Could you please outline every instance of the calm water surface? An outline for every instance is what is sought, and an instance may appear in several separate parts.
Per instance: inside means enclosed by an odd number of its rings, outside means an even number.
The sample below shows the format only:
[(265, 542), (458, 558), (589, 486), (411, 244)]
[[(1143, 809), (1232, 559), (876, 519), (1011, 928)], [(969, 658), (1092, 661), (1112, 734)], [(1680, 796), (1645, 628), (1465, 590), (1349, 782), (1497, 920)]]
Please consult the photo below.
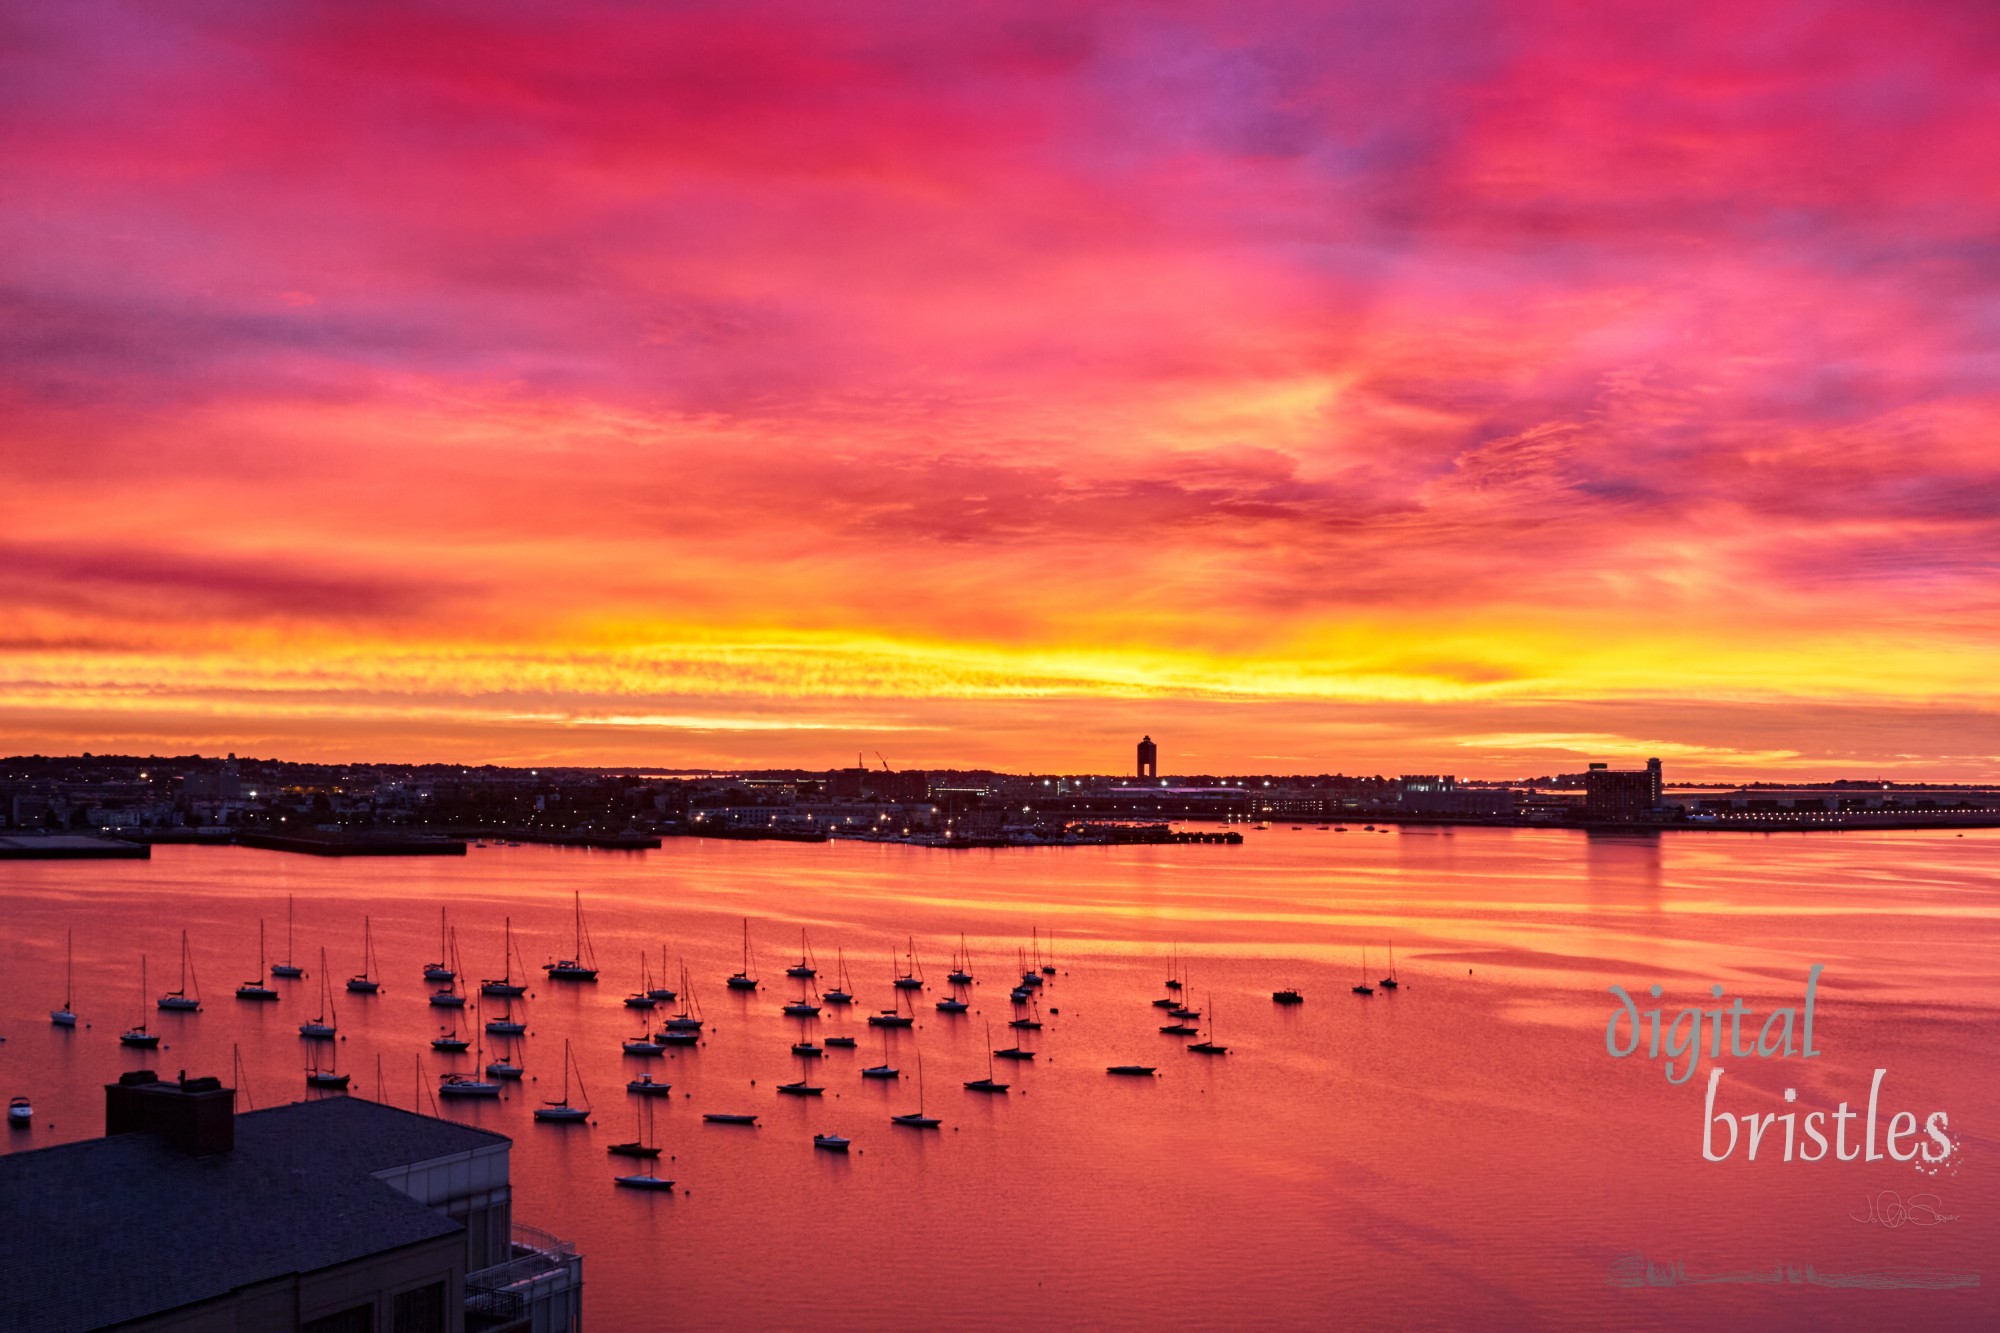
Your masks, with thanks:
[[(1625, 838), (1533, 830), (1294, 831), (1280, 826), (1242, 845), (988, 851), (677, 840), (647, 854), (494, 847), (457, 859), (327, 861), (251, 850), (158, 847), (151, 862), (0, 864), (0, 1093), (33, 1095), (38, 1124), (0, 1143), (13, 1151), (100, 1133), (103, 1083), (134, 1067), (228, 1074), (238, 1046), (255, 1106), (305, 1097), (299, 1022), (317, 1012), (319, 949), (337, 980), (360, 970), (364, 915), (370, 918), (385, 989), (373, 999), (338, 991), (339, 1060), (360, 1093), (429, 1111), (416, 1077), (474, 1065), (427, 1048), (451, 1012), (428, 1007), (420, 966), (436, 957), (442, 905), (471, 978), (499, 975), (505, 917), (534, 973), (520, 1091), (501, 1103), (445, 1105), (445, 1114), (513, 1135), (516, 1218), (575, 1241), (586, 1256), (586, 1314), (591, 1328), (964, 1326), (1965, 1328), (2000, 1326), (2000, 1209), (1994, 1187), (2000, 838), (1995, 832)], [(1703, 1070), (1675, 1087), (1657, 1062), (1606, 1056), (1607, 986), (1663, 986), (1669, 1008), (1705, 1002), (1715, 982), (1759, 1012), (1800, 1001), (1811, 964), (1822, 963), (1814, 1061), (1724, 1058), (1723, 1106), (1738, 1113), (1865, 1106), (1873, 1069), (1886, 1067), (1881, 1113), (1946, 1111), (1962, 1152), (1935, 1176), (1893, 1162), (1702, 1161)], [(1976, 1291), (1837, 1290), (1801, 1285), (1614, 1286), (1613, 1265), (1632, 1254), (1706, 1273), (1811, 1266), (1822, 1274), (1898, 1268), (1982, 1274)], [(621, 1056), (642, 1021), (619, 1003), (662, 949), (689, 972), (709, 1025), (705, 1045), (661, 1060)], [(636, 1131), (626, 1080), (646, 1070), (675, 1086), (654, 1121), (683, 1194), (635, 1195), (613, 1189), (605, 1146)], [(1007, 993), (1036, 927), (1054, 944), (1033, 1062), (1000, 1062), (1005, 1097), (962, 1090), (1013, 1037)], [(153, 993), (176, 986), (181, 930), (189, 931), (205, 1009), (193, 1017), (144, 1009), (167, 1048), (148, 1056), (115, 1040), (140, 1014), (139, 954), (149, 954)], [(781, 1015), (804, 928), (827, 983), (843, 947), (859, 1003), (808, 1025)], [(893, 961), (912, 936), (926, 978), (917, 1027), (885, 1042), (900, 1082), (863, 1082), (886, 1045), (864, 1016), (893, 1003)], [(296, 897), (296, 957), (314, 975), (266, 1006), (236, 1002), (233, 987), (256, 972), (259, 918), (283, 953), (287, 894)], [(1190, 1055), (1153, 1006), (1176, 956), (1227, 1057)], [(571, 890), (580, 890), (603, 981), (591, 987), (546, 983), (539, 965), (571, 948)], [(1854, 1220), (1879, 1191), (1933, 1192), (1957, 1221), (1893, 1229)], [(532, 1123), (532, 1107), (561, 1090), (563, 1039), (573, 1042), (595, 1123), (567, 1128)], [(780, 1097), (798, 1033), (857, 1035), (810, 1070), (824, 1099)], [(934, 1011), (962, 932), (978, 978), (966, 1016)], [(79, 1028), (65, 1033), (45, 1018), (63, 996), (64, 931), (74, 928)], [(916, 1109), (918, 1052), (934, 1134), (891, 1126), (888, 1115)], [(730, 993), (748, 917), (761, 991)], [(1361, 998), (1349, 986), (1385, 974), (1392, 944), (1403, 989)], [(757, 1112), (754, 1131), (701, 1124), (702, 1111)], [(847, 1159), (812, 1150), (816, 1130), (852, 1138)], [(1156, 1080), (1108, 1078), (1111, 1063), (1158, 1065)], [(1300, 987), (1304, 1006), (1273, 1006), (1279, 986)], [(457, 1020), (468, 1035), (501, 1001)]]

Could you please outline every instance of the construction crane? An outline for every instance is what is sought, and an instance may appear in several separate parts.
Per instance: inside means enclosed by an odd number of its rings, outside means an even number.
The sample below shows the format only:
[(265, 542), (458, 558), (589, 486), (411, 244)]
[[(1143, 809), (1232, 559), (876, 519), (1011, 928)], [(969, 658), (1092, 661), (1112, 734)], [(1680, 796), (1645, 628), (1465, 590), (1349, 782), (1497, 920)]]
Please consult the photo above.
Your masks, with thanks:
[(891, 772), (893, 771), (881, 753), (877, 751), (877, 757), (882, 763), (883, 772)]

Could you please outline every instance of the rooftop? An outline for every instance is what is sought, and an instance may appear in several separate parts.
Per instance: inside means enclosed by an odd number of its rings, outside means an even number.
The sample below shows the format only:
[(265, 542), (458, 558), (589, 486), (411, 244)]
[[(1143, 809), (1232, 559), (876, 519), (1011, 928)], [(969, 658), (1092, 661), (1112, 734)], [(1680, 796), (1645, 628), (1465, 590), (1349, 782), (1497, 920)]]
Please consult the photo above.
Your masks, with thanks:
[(459, 1232), (460, 1224), (371, 1177), (373, 1172), (508, 1143), (505, 1136), (421, 1116), (359, 1098), (341, 1097), (265, 1109), (236, 1117), (234, 1150), (205, 1157), (188, 1157), (150, 1133), (121, 1134), (0, 1157), (0, 1269), (10, 1276), (0, 1287), (0, 1327), (57, 1330), (97, 1328), (225, 1295), (238, 1287), (316, 1270)]

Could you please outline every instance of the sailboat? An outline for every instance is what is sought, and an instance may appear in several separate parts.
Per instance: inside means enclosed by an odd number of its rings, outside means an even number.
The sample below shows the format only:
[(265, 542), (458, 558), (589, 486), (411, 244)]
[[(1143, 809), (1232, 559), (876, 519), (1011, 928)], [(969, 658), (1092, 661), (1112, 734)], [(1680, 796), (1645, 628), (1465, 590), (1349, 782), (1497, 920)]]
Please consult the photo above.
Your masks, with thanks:
[(75, 1027), (77, 1017), (73, 1009), (73, 929), (66, 932), (66, 983), (65, 998), (62, 1007), (49, 1011), (52, 1024), (63, 1027)]
[(455, 980), (456, 969), (446, 961), (450, 958), (446, 911), (445, 907), (440, 906), (440, 960), (426, 965), (423, 969), (423, 979), (429, 982), (449, 982)]
[(1029, 1010), (1027, 1014), (1011, 1019), (1008, 1024), (1009, 1028), (1019, 1030), (1039, 1031), (1043, 1026), (1039, 1018), (1038, 1001), (1031, 998), (1029, 1002)]
[(575, 909), (575, 930), (572, 956), (545, 965), (544, 970), (550, 980), (596, 982), (599, 970), (595, 964), (594, 951), (585, 929), (581, 910), (580, 891), (574, 891)]
[(726, 982), (728, 988), (736, 990), (757, 990), (758, 983), (751, 973), (750, 950), (747, 916), (743, 922), (743, 960), (741, 970), (731, 975)]
[(122, 1033), (120, 1037), (121, 1044), (136, 1047), (151, 1048), (159, 1046), (160, 1037), (148, 1031), (144, 1006), (147, 989), (147, 957), (142, 953), (141, 1008), (139, 1019), (133, 1028)]
[(844, 945), (839, 949), (836, 976), (836, 987), (822, 992), (820, 997), (824, 1003), (834, 1005), (850, 1005), (853, 1000), (851, 986), (844, 960)]
[(1044, 979), (1035, 966), (1030, 963), (1025, 952), (1017, 948), (1017, 963), (1022, 969), (1020, 982), (1017, 990), (1040, 988), (1044, 983)]
[(294, 901), (292, 895), (288, 895), (287, 936), (287, 945), (285, 961), (270, 966), (270, 974), (273, 978), (292, 979), (301, 978), (304, 974), (303, 969), (292, 963), (293, 951)]
[(458, 1036), (455, 1027), (448, 1030), (441, 1028), (440, 1035), (432, 1040), (431, 1044), (434, 1050), (456, 1053), (466, 1051), (472, 1043)]
[[(993, 1054), (997, 1057), (1018, 1061), (1030, 1060), (1034, 1058), (1035, 1052), (1020, 1046), (1017, 1039), (1016, 1045), (1008, 1048), (994, 1050)], [(990, 1042), (990, 1022), (987, 1028)]]
[(877, 1066), (864, 1068), (861, 1072), (863, 1079), (888, 1080), (899, 1078), (899, 1071), (888, 1063), (889, 1050), (887, 1029), (883, 1029), (883, 1063)]
[(654, 1000), (664, 1002), (673, 1002), (677, 997), (677, 992), (671, 987), (664, 984), (668, 980), (667, 957), (667, 947), (663, 944), (661, 949), (662, 959), (662, 969), (659, 975), (660, 984), (648, 988), (645, 993)]
[(801, 958), (799, 963), (786, 969), (786, 976), (794, 978), (816, 978), (816, 961), (812, 955), (805, 930), (801, 928)]
[(987, 1024), (987, 1043), (989, 1068), (987, 1077), (981, 1079), (965, 1082), (964, 1087), (968, 1090), (989, 1093), (1007, 1093), (1010, 1084), (996, 1082), (993, 1076), (994, 1071), (992, 1049), (990, 1045), (991, 1033), (990, 1019)]
[(684, 961), (681, 970), (680, 1009), (667, 1020), (657, 1039), (666, 1045), (694, 1045), (699, 1041), (703, 1022), (698, 1000), (693, 992)]
[[(514, 958), (514, 948), (511, 935), (511, 915), (505, 918), (505, 928), (503, 946), (503, 979), (482, 979), (481, 988), (482, 995), (511, 997), (525, 994), (525, 983), (514, 982), (511, 977), (511, 969)], [(450, 969), (444, 969), (448, 980)]]
[(464, 1007), (467, 997), (457, 989), (455, 978), (462, 969), (456, 938), (455, 927), (448, 931), (448, 955), (451, 965), (443, 970), (448, 978), (443, 987), (430, 995), (427, 1002), (432, 1006), (443, 1007)]
[(621, 1187), (663, 1191), (670, 1191), (676, 1182), (672, 1179), (661, 1178), (649, 1173), (633, 1174), (614, 1176), (614, 1184)]
[(183, 929), (181, 951), (182, 971), (180, 987), (158, 998), (157, 1007), (162, 1010), (189, 1012), (198, 1012), (200, 1008), (198, 980), (192, 980), (193, 994), (189, 994), (193, 973), (191, 955), (187, 932)]
[(1209, 1014), (1207, 1039), (1187, 1046), (1189, 1052), (1209, 1055), (1227, 1055), (1228, 1048), (1215, 1044), (1213, 1030), (1213, 1000), (1211, 992), (1208, 1001)]
[[(470, 1075), (452, 1072), (441, 1075), (437, 1095), (446, 1098), (498, 1098), (502, 1088), (499, 1082)], [(475, 1031), (475, 1069), (481, 1054), (479, 1034)]]
[(666, 1044), (655, 1040), (646, 1033), (641, 1031), (637, 1036), (625, 1039), (622, 1044), (622, 1050), (625, 1055), (639, 1057), (655, 1057), (665, 1054)]
[(1053, 932), (1051, 932), (1048, 955), (1041, 965), (1040, 970), (1044, 975), (1053, 976), (1057, 974), (1057, 969), (1053, 962)]
[(1371, 997), (1375, 989), (1367, 983), (1366, 975), (1367, 969), (1365, 945), (1362, 950), (1361, 973), (1361, 981), (1350, 989), (1354, 994)]
[(1176, 943), (1173, 950), (1173, 959), (1169, 976), (1165, 982), (1165, 987), (1170, 991), (1180, 991), (1183, 987), (1178, 960), (1178, 947)]
[(607, 1145), (607, 1152), (614, 1155), (643, 1159), (655, 1159), (661, 1154), (661, 1148), (650, 1141), (649, 1123), (652, 1119), (653, 1107), (651, 1101), (644, 1100), (634, 1105), (636, 1140)]
[(954, 986), (970, 986), (974, 980), (970, 969), (969, 950), (966, 945), (965, 938), (962, 932), (960, 948), (954, 956), (952, 969), (947, 975), (947, 981)]
[(236, 999), (249, 1001), (274, 1001), (279, 998), (276, 990), (263, 984), (266, 959), (265, 952), (265, 923), (260, 917), (259, 928), (260, 946), (258, 971), (253, 979), (242, 984), (236, 990)]
[(336, 1022), (332, 991), (327, 979), (325, 953), (323, 946), (321, 950), (320, 997), (321, 1012), (317, 1018), (300, 1024), (299, 1031), (302, 1038), (314, 1040), (332, 1040), (336, 1034)]
[(329, 1048), (329, 1057), (326, 1069), (320, 1069), (317, 1045), (313, 1049), (313, 1054), (306, 1073), (306, 1085), (311, 1088), (345, 1091), (349, 1088), (351, 1075), (336, 1071), (338, 1042)]
[[(810, 971), (800, 976), (800, 995), (798, 999), (786, 1003), (783, 1007), (783, 1012), (786, 1016), (808, 1019), (815, 1017), (821, 1013), (821, 1006), (814, 1002), (811, 979), (814, 974)], [(788, 974), (799, 975), (795, 969), (788, 969)]]
[(642, 949), (641, 958), (641, 978), (640, 987), (638, 991), (624, 998), (623, 1003), (625, 1007), (644, 1010), (650, 1010), (656, 1007), (658, 1000), (651, 993), (651, 979), (647, 954)]
[(628, 1093), (641, 1096), (662, 1096), (671, 1094), (671, 1083), (657, 1082), (649, 1074), (627, 1082)]
[(940, 1123), (938, 1118), (930, 1117), (925, 1113), (924, 1098), (924, 1082), (921, 1052), (917, 1058), (920, 1103), (918, 1112), (891, 1116), (892, 1123), (917, 1128), (937, 1128)]
[[(496, 1058), (484, 1064), (484, 1072), (488, 1078), (519, 1081), (524, 1073), (522, 1066), (510, 1058), (514, 1051), (496, 1051)], [(515, 1050), (519, 1050), (517, 1040)]]
[(1390, 961), (1389, 968), (1389, 975), (1378, 982), (1379, 986), (1386, 990), (1395, 990), (1399, 987), (1393, 953), (1393, 944), (1388, 945)]
[(511, 999), (498, 1018), (486, 1021), (484, 1027), (487, 1034), (517, 1036), (525, 1033), (525, 1023), (512, 1017), (511, 1010)]
[(778, 1093), (782, 1095), (805, 1096), (817, 1097), (823, 1095), (824, 1090), (822, 1086), (810, 1084), (804, 1059), (801, 1058), (801, 1079), (795, 1082), (780, 1084), (777, 1088)]
[(909, 941), (908, 952), (906, 958), (906, 970), (895, 975), (893, 985), (900, 990), (920, 990), (924, 988), (924, 982), (921, 975), (921, 969), (914, 956), (914, 942), (912, 936)]
[(850, 1146), (850, 1140), (838, 1134), (828, 1133), (815, 1133), (813, 1137), (814, 1147), (819, 1150), (842, 1153), (847, 1153)]
[(938, 1011), (950, 1014), (966, 1013), (969, 1008), (968, 1002), (954, 995), (938, 1000), (935, 1007)]
[(379, 992), (380, 982), (374, 975), (377, 968), (372, 941), (372, 920), (364, 915), (364, 968), (362, 973), (347, 980), (346, 988), (349, 992), (371, 994)]

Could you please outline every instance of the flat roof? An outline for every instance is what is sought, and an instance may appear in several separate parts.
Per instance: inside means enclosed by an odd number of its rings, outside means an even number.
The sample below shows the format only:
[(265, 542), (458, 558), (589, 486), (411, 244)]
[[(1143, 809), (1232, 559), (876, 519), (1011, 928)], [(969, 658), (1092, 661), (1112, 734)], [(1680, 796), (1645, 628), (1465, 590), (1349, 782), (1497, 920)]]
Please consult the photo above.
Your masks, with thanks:
[(200, 1158), (186, 1156), (150, 1133), (98, 1138), (0, 1157), (0, 1323), (0, 1327), (57, 1331), (98, 1328), (221, 1297), (241, 1287), (325, 1268), (461, 1232), (463, 1225), (372, 1177), (377, 1171), (510, 1143), (506, 1136), (426, 1117), (358, 1098), (337, 1097), (237, 1115), (233, 1151)]

